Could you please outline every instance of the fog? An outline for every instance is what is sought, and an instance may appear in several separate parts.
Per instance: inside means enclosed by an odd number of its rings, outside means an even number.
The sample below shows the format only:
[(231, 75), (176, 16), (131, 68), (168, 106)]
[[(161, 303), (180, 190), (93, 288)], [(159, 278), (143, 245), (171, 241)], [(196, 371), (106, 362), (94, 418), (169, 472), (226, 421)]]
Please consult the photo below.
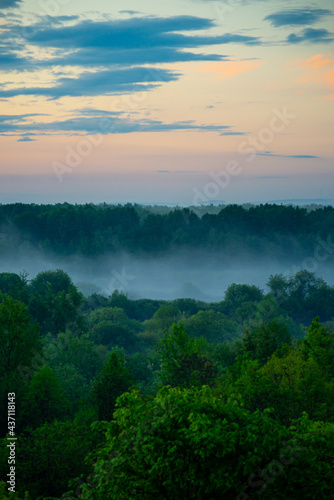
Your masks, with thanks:
[(9, 257), (0, 261), (0, 272), (12, 272), (19, 273), (25, 270), (29, 273), (28, 279), (33, 279), (41, 270), (62, 269), (70, 275), (73, 281), (86, 297), (95, 292), (108, 296), (116, 289), (125, 293), (132, 299), (146, 298), (172, 300), (176, 298), (187, 297), (209, 302), (222, 300), (226, 289), (232, 283), (254, 284), (267, 291), (266, 284), (270, 275), (280, 273), (290, 277), (303, 267), (323, 278), (330, 285), (334, 285), (334, 264), (329, 260), (320, 264), (313, 259), (313, 263), (308, 269), (301, 260), (281, 261), (275, 259), (250, 257), (246, 255), (239, 255), (216, 253), (204, 253), (198, 251), (171, 253), (163, 257), (152, 257), (140, 258), (126, 253), (93, 258), (86, 258), (78, 256), (63, 258), (48, 256), (31, 250), (24, 255)]

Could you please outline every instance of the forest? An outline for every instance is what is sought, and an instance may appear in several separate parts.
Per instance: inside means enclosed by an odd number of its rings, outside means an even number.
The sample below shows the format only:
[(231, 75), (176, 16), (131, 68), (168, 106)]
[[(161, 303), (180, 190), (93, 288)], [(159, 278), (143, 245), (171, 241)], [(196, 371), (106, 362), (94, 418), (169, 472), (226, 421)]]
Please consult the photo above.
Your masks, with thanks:
[(245, 207), (238, 205), (226, 205), (217, 213), (186, 208), (179, 208), (168, 212), (153, 208), (130, 204), (124, 205), (93, 204), (79, 205), (63, 204), (49, 205), (17, 204), (0, 205), (0, 255), (19, 250), (26, 253), (33, 248), (59, 255), (77, 255), (94, 256), (121, 251), (143, 255), (161, 254), (176, 249), (197, 249), (232, 252), (239, 251), (246, 251), (250, 254), (276, 256), (283, 259), (289, 256), (301, 257), (308, 256), (313, 247), (316, 238), (327, 238), (330, 234), (334, 241), (334, 207), (328, 206), (311, 209), (282, 205), (268, 204)]
[[(334, 288), (326, 277), (305, 267), (289, 274), (271, 273), (264, 289), (251, 283), (230, 283), (218, 301), (204, 301), (186, 297), (170, 299), (134, 298), (118, 288), (107, 294), (83, 294), (68, 273), (61, 268), (38, 271), (33, 277), (26, 272), (0, 272), (0, 473), (0, 498), (6, 500), (136, 500), (163, 500), (332, 499), (334, 488)], [(148, 257), (184, 248), (247, 255), (270, 255), (276, 258), (323, 261), (332, 268), (334, 249), (334, 209), (330, 207), (301, 208), (272, 205), (245, 207), (234, 205), (224, 207), (217, 213), (196, 213), (188, 209), (175, 209), (160, 213), (135, 205), (13, 205), (0, 205), (0, 259), (34, 250), (58, 256), (91, 257), (124, 251)]]

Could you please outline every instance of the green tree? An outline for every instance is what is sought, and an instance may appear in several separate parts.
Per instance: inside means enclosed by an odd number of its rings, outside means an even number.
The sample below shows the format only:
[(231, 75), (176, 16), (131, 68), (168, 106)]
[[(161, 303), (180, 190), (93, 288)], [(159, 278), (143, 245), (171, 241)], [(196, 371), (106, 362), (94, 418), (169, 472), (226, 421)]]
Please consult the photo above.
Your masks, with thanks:
[(69, 403), (66, 399), (60, 384), (56, 376), (50, 367), (46, 365), (33, 376), (24, 398), (21, 419), (21, 426), (31, 426), (35, 428), (45, 423), (50, 422), (57, 418), (63, 418), (66, 414), (69, 407)]
[(54, 334), (65, 331), (68, 324), (76, 324), (79, 329), (83, 327), (78, 314), (78, 309), (83, 300), (83, 296), (73, 284), (71, 279), (68, 274), (61, 270), (54, 271), (44, 271), (38, 274), (30, 283), (30, 295), (31, 295), (29, 308), (32, 315), (40, 324), (42, 333), (46, 333), (50, 332)]
[(240, 284), (232, 283), (227, 289), (225, 293), (224, 299), (224, 303), (225, 309), (227, 314), (232, 315), (236, 313), (237, 309), (241, 307), (243, 303), (248, 302), (259, 302), (263, 296), (263, 292), (257, 286), (253, 285)]
[[(125, 394), (119, 399), (113, 421), (106, 425), (106, 444), (101, 448), (94, 467), (95, 471), (91, 484), (82, 485), (80, 498), (99, 500), (107, 498), (111, 500), (136, 500), (140, 498), (147, 500), (185, 500), (240, 499), (255, 498), (261, 492), (263, 499), (308, 498), (318, 498), (316, 487), (309, 493), (305, 475), (309, 462), (299, 464), (300, 450), (287, 429), (273, 420), (267, 412), (249, 412), (232, 401), (227, 403), (210, 388), (186, 389), (165, 387), (152, 399), (143, 399), (137, 391)], [(309, 469), (308, 473), (314, 481), (313, 471)], [(280, 468), (280, 474), (276, 474), (277, 462)], [(252, 487), (251, 496), (246, 492)], [(316, 472), (322, 470), (320, 465)]]
[(129, 319), (124, 310), (118, 307), (104, 307), (89, 314), (87, 320), (90, 332), (89, 333), (90, 338), (96, 343), (105, 345), (111, 347), (119, 346), (124, 348), (131, 352), (135, 351), (140, 341), (137, 335), (141, 329), (141, 325), (137, 320)]
[(147, 352), (138, 352), (134, 354), (126, 356), (126, 364), (137, 385), (138, 389), (144, 394), (155, 392), (158, 385), (160, 366), (160, 358), (157, 352), (152, 350)]
[(61, 422), (57, 420), (46, 423), (36, 429), (26, 431), (20, 435), (20, 445), (17, 449), (17, 490), (21, 492), (28, 490), (33, 498), (60, 497), (68, 488), (69, 481), (81, 475), (86, 478), (92, 467), (85, 461), (85, 457), (96, 448), (103, 438), (101, 434), (91, 429), (91, 421), (87, 418), (77, 418), (72, 421)]
[(158, 351), (161, 358), (161, 372), (160, 376), (163, 384), (167, 385), (184, 387), (199, 386), (206, 384), (213, 384), (216, 373), (216, 368), (210, 355), (210, 349), (206, 340), (202, 338), (192, 338), (188, 336), (182, 324), (176, 325), (174, 324), (171, 332), (163, 338), (158, 347)]
[(334, 288), (328, 286), (322, 278), (318, 278), (315, 274), (306, 270), (300, 270), (295, 275), (288, 278), (279, 275), (271, 276), (268, 282), (271, 293), (275, 295), (280, 304), (282, 309), (288, 313), (295, 321), (309, 324), (316, 315), (319, 315), (323, 321), (328, 321), (333, 317), (334, 311), (333, 307), (334, 293)]
[(236, 336), (237, 328), (238, 326), (236, 322), (230, 319), (225, 314), (211, 310), (206, 311), (200, 311), (189, 318), (183, 320), (183, 324), (186, 330), (191, 336), (198, 337), (205, 337), (210, 342), (220, 342), (230, 340)]
[(97, 376), (94, 382), (92, 391), (93, 399), (97, 407), (99, 420), (111, 420), (113, 415), (117, 398), (134, 385), (134, 381), (128, 368), (124, 364), (124, 360), (120, 353), (112, 352), (109, 358), (104, 365), (101, 371)]
[(37, 325), (33, 323), (26, 306), (22, 303), (10, 297), (6, 297), (0, 304), (0, 378), (4, 379), (12, 377), (17, 372), (20, 365), (29, 365), (36, 352), (41, 352), (42, 346), (39, 337), (39, 330)]
[(165, 304), (160, 306), (158, 310), (154, 314), (152, 318), (144, 322), (144, 332), (140, 336), (140, 337), (153, 343), (160, 341), (170, 330), (173, 324), (181, 319), (181, 314), (179, 308), (174, 304)]
[(62, 364), (73, 365), (84, 378), (89, 383), (100, 369), (107, 358), (107, 348), (97, 345), (85, 334), (78, 336), (68, 330), (64, 333), (59, 334), (57, 338), (48, 337), (45, 352), (46, 358), (50, 360), (50, 365), (54, 368)]
[[(40, 366), (42, 347), (39, 336), (39, 330), (37, 325), (33, 323), (26, 306), (22, 303), (13, 299), (8, 296), (0, 304), (0, 399), (2, 408), (6, 408), (8, 401), (8, 392), (15, 392), (17, 401), (17, 411), (20, 412), (22, 399), (24, 392), (25, 383), (28, 383), (30, 377), (34, 372)], [(7, 428), (7, 415), (4, 411), (0, 413), (0, 431), (1, 435), (5, 435)]]
[(0, 273), (0, 292), (10, 295), (13, 299), (21, 301), (27, 304), (29, 294), (28, 289), (27, 280), (27, 276), (24, 272), (20, 275), (13, 273), (4, 272), (6, 273)]
[(275, 319), (252, 329), (251, 328), (247, 328), (242, 339), (242, 341), (244, 352), (249, 354), (251, 358), (259, 360), (260, 364), (264, 364), (276, 351), (284, 346), (284, 344), (291, 345), (292, 339), (284, 320), (280, 319)]
[(1, 500), (30, 500), (29, 492), (25, 492), (24, 496), (22, 496), (16, 493), (9, 493), (7, 487), (8, 489), (8, 486), (5, 482), (1, 481), (0, 484), (0, 496)]
[(315, 420), (330, 421), (334, 418), (334, 386), (333, 381), (328, 379), (317, 363), (311, 358), (305, 359), (300, 349), (289, 349), (283, 356), (274, 354), (264, 366), (260, 367), (258, 361), (250, 360), (244, 364), (241, 375), (227, 390), (227, 394), (240, 393), (246, 407), (251, 411), (258, 409), (274, 408), (274, 418), (278, 419), (284, 425), (289, 426), (292, 420), (300, 418), (303, 412), (307, 412), (310, 417)]
[(316, 317), (310, 326), (302, 345), (302, 351), (306, 357), (312, 357), (324, 371), (328, 376), (334, 379), (334, 332), (330, 332), (327, 328), (323, 327), (319, 320), (319, 317)]

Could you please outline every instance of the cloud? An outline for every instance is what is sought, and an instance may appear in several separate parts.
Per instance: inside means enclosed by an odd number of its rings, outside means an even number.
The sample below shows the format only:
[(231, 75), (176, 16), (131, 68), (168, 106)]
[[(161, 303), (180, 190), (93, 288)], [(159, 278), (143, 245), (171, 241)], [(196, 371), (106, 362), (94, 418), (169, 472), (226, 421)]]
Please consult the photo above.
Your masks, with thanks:
[(325, 16), (329, 16), (333, 14), (330, 10), (326, 9), (306, 8), (296, 8), (298, 9), (285, 10), (279, 11), (265, 17), (264, 19), (270, 22), (274, 27), (291, 26), (305, 25), (309, 25), (313, 24)]
[(302, 159), (317, 159), (320, 157), (318, 156), (301, 154), (293, 155), (288, 155), (276, 154), (270, 151), (265, 151), (261, 153), (259, 152), (258, 151), (257, 156), (277, 157), (289, 158)]
[(17, 5), (20, 4), (22, 0), (0, 0), (0, 9), (14, 8), (19, 6)]
[(87, 20), (79, 22), (76, 16), (45, 16), (33, 25), (12, 25), (7, 29), (9, 38), (23, 41), (37, 54), (40, 49), (51, 55), (42, 59), (21, 59), (19, 49), (3, 52), (3, 66), (17, 70), (31, 69), (35, 71), (56, 66), (74, 67), (82, 71), (80, 76), (71, 75), (57, 78), (51, 86), (19, 87), (0, 86), (0, 97), (12, 97), (18, 95), (41, 95), (51, 98), (105, 95), (121, 93), (152, 90), (162, 83), (176, 80), (182, 75), (171, 70), (143, 67), (145, 65), (191, 61), (223, 61), (228, 57), (220, 54), (200, 53), (203, 47), (234, 43), (240, 43), (252, 46), (261, 43), (259, 37), (227, 33), (215, 36), (195, 34), (200, 31), (209, 29), (215, 26), (214, 20), (192, 16), (156, 17), (137, 17), (99, 21)]
[(36, 135), (31, 132), (53, 133), (57, 132), (64, 133), (73, 133), (90, 135), (99, 134), (105, 135), (112, 134), (119, 134), (145, 132), (159, 132), (183, 130), (193, 130), (207, 132), (218, 132), (232, 135), (241, 133), (234, 132), (229, 125), (204, 125), (196, 124), (193, 120), (167, 123), (157, 120), (142, 119), (132, 120), (129, 118), (125, 118), (121, 112), (109, 112), (97, 110), (83, 110), (79, 112), (79, 116), (60, 121), (53, 121), (50, 123), (40, 122), (31, 124), (26, 122), (26, 118), (33, 115), (6, 115), (0, 116), (0, 133), (3, 135), (22, 135), (23, 132), (29, 135)]
[[(304, 83), (314, 83), (318, 85), (322, 91), (329, 92), (327, 91), (334, 92), (334, 60), (331, 55), (317, 54), (306, 60), (299, 60), (288, 63), (285, 67), (292, 67), (294, 70), (299, 69), (303, 69), (303, 74), (298, 81)], [(326, 95), (326, 99), (332, 100), (334, 96), (333, 94)]]
[(128, 66), (142, 64), (174, 63), (179, 62), (223, 60), (225, 57), (217, 54), (208, 54), (194, 53), (187, 51), (176, 50), (172, 48), (163, 48), (153, 47), (149, 49), (140, 49), (134, 48), (130, 50), (115, 50), (109, 51), (105, 49), (98, 50), (89, 48), (76, 51), (69, 54), (63, 57), (58, 57), (51, 60), (42, 61), (38, 63), (41, 66), (59, 65), (66, 66), (97, 67), (97, 66), (108, 67), (115, 65)]
[(227, 130), (229, 131), (224, 131), (219, 134), (221, 136), (242, 136), (247, 134), (245, 132), (241, 132), (233, 131)]
[(132, 10), (120, 10), (119, 13), (122, 14), (127, 14), (133, 16), (137, 14), (141, 14), (141, 12), (140, 11)]
[(287, 37), (286, 41), (291, 44), (296, 44), (305, 42), (314, 44), (319, 43), (326, 43), (330, 42), (334, 40), (333, 34), (326, 29), (322, 29), (306, 28), (301, 33), (297, 35), (295, 34), (291, 34)]
[(28, 136), (24, 136), (20, 138), (20, 140), (19, 138), (17, 142), (31, 142), (37, 140), (35, 139), (34, 139)]
[(317, 55), (313, 56), (307, 60), (299, 64), (299, 68), (300, 67), (315, 69), (323, 68), (328, 67), (334, 67), (334, 59), (330, 58), (332, 56), (326, 56), (322, 54), (315, 54)]
[(190, 174), (199, 173), (198, 171), (186, 170), (179, 170), (175, 171), (171, 170), (157, 170), (156, 173), (161, 173), (166, 174), (164, 173), (179, 174)]
[(133, 67), (131, 68), (106, 70), (97, 72), (85, 72), (76, 78), (71, 78), (65, 77), (58, 80), (55, 85), (46, 87), (24, 87), (8, 89), (0, 89), (0, 97), (11, 97), (21, 95), (39, 95), (55, 99), (66, 96), (76, 97), (81, 96), (109, 95), (114, 94), (142, 91), (147, 91), (157, 87), (162, 81), (167, 82), (176, 80), (179, 75), (168, 70), (160, 69), (151, 70), (150, 68), (140, 67)]
[(216, 74), (218, 79), (226, 79), (231, 78), (241, 73), (245, 72), (249, 72), (254, 70), (265, 64), (265, 61), (252, 61), (254, 60), (241, 61), (228, 61), (213, 63), (207, 65), (198, 70), (205, 73), (211, 72)]
[(1, 53), (0, 54), (0, 66), (2, 70), (6, 69), (7, 70), (15, 70), (19, 68), (22, 70), (25, 69), (32, 68), (31, 63), (25, 58), (20, 57), (12, 51), (0, 46)]
[(214, 27), (215, 23), (209, 19), (190, 16), (175, 16), (166, 18), (152, 17), (133, 17), (129, 19), (122, 19), (103, 21), (96, 21), (88, 20), (80, 22), (75, 25), (34, 30), (29, 37), (29, 41), (44, 46), (71, 49), (95, 48), (111, 50), (150, 49), (156, 47), (162, 48), (166, 47), (183, 49), (197, 47), (205, 45), (216, 45), (228, 43), (260, 44), (260, 39), (256, 37), (234, 34), (227, 34), (216, 36), (185, 35), (181, 32), (205, 30)]
[(21, 127), (25, 127), (27, 118), (38, 116), (44, 116), (46, 115), (33, 113), (33, 114), (6, 115), (0, 115), (0, 133), (16, 132)]
[(287, 176), (280, 176), (268, 175), (264, 175), (262, 176), (254, 176), (255, 178), (262, 179), (281, 179), (290, 178)]

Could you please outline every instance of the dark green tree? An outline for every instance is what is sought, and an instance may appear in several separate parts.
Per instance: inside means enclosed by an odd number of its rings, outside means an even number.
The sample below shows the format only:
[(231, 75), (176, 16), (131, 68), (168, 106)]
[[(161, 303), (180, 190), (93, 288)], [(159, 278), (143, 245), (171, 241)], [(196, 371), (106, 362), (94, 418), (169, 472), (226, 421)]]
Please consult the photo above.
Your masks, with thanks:
[[(26, 306), (22, 303), (7, 296), (0, 304), (0, 395), (1, 407), (6, 409), (8, 401), (8, 393), (15, 392), (17, 401), (17, 411), (20, 412), (22, 399), (26, 385), (36, 370), (39, 369), (43, 361), (42, 350), (42, 346), (39, 336), (39, 329), (37, 325), (33, 323)], [(0, 431), (1, 435), (5, 435), (7, 428), (7, 414), (3, 410), (0, 414)]]
[(20, 445), (17, 449), (17, 491), (23, 492), (28, 489), (33, 499), (42, 498), (59, 497), (68, 490), (70, 480), (82, 475), (85, 479), (93, 468), (85, 461), (85, 457), (94, 450), (103, 439), (103, 435), (91, 429), (91, 423), (89, 419), (76, 418), (72, 421), (68, 420), (63, 422), (56, 420), (44, 424), (33, 430), (28, 430), (20, 435)]
[(161, 372), (160, 377), (163, 384), (167, 385), (184, 387), (199, 386), (206, 384), (212, 384), (217, 373), (216, 368), (210, 355), (210, 349), (206, 340), (202, 338), (192, 338), (188, 336), (182, 324), (177, 325), (173, 324), (172, 332), (166, 335), (159, 344), (158, 349), (161, 359)]
[(211, 310), (198, 311), (196, 314), (182, 321), (186, 330), (191, 336), (198, 337), (204, 337), (210, 342), (214, 342), (216, 343), (230, 340), (235, 337), (236, 338), (238, 326), (236, 322), (232, 320), (222, 313)]
[(78, 309), (83, 300), (83, 296), (73, 284), (71, 279), (68, 274), (61, 270), (45, 271), (38, 274), (30, 283), (30, 312), (40, 325), (42, 333), (50, 333), (57, 334), (65, 331), (69, 324), (76, 324), (78, 329), (83, 327), (82, 323), (78, 314)]
[(270, 357), (276, 351), (284, 346), (284, 344), (291, 345), (292, 339), (287, 326), (282, 319), (274, 319), (264, 324), (261, 324), (252, 328), (247, 328), (242, 339), (243, 351), (248, 354), (250, 357), (259, 361), (262, 366)]
[(69, 402), (66, 398), (57, 377), (49, 366), (45, 365), (42, 369), (33, 376), (30, 383), (23, 400), (21, 419), (20, 417), (21, 428), (28, 426), (35, 428), (46, 423), (51, 422), (56, 419), (64, 418), (68, 412), (69, 406)]
[(28, 302), (29, 293), (28, 291), (27, 276), (24, 272), (20, 275), (13, 273), (4, 272), (6, 273), (0, 273), (0, 292), (4, 293), (9, 295), (16, 300), (26, 303)]
[(117, 398), (135, 384), (130, 372), (128, 368), (124, 364), (124, 360), (120, 353), (112, 352), (109, 358), (104, 365), (93, 384), (92, 395), (98, 411), (98, 416), (99, 420), (111, 420), (114, 412)]
[(329, 331), (327, 328), (323, 327), (319, 320), (319, 317), (316, 317), (310, 326), (302, 345), (302, 351), (305, 356), (313, 358), (321, 368), (330, 378), (334, 379), (334, 332)]
[(246, 302), (258, 302), (263, 298), (263, 293), (257, 286), (253, 285), (240, 284), (232, 283), (227, 289), (225, 293), (224, 300), (224, 305), (226, 314), (233, 316), (240, 307)]

